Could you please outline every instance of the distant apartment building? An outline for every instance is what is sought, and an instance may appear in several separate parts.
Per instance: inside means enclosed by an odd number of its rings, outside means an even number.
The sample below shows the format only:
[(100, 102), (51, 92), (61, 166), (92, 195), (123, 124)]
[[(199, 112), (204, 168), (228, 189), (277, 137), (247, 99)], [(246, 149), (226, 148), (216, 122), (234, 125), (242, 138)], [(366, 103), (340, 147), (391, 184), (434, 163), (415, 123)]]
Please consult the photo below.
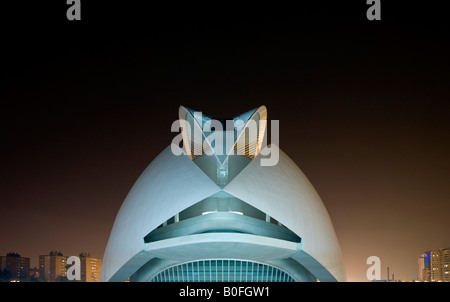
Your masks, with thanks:
[(450, 248), (442, 248), (436, 251), (432, 251), (431, 256), (430, 270), (431, 276), (431, 282), (450, 282)]
[(84, 282), (98, 282), (100, 281), (100, 277), (102, 262), (102, 260), (98, 258), (91, 257), (89, 253), (83, 253), (79, 255), (81, 268), (81, 281)]
[(67, 269), (66, 267), (67, 261), (67, 257), (60, 252), (55, 251), (51, 251), (48, 255), (39, 255), (39, 276), (41, 280), (46, 281), (52, 281), (50, 282), (58, 281), (62, 278), (66, 277), (66, 273)]
[(428, 251), (420, 255), (418, 263), (419, 265), (419, 281), (438, 282), (450, 282), (450, 248), (442, 248), (437, 250), (432, 251)]
[(0, 256), (0, 271), (6, 270), (9, 271), (11, 280), (25, 280), (29, 278), (30, 274), (30, 258), (21, 257), (19, 253), (10, 253), (12, 252), (6, 254), (6, 256)]

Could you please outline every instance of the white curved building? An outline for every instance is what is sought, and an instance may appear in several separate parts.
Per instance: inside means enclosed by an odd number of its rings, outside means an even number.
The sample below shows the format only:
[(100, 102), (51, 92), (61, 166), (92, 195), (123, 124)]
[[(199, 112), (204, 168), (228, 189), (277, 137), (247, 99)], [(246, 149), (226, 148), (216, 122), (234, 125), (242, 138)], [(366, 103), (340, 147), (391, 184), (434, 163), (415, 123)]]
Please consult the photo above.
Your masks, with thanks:
[[(224, 143), (220, 146), (218, 137), (205, 130), (212, 119), (181, 106), (179, 112), (182, 128), (183, 150), (173, 144), (165, 149), (145, 170), (131, 189), (116, 217), (104, 255), (101, 276), (102, 281), (175, 281), (345, 281), (346, 277), (340, 247), (329, 216), (319, 196), (304, 174), (288, 156), (280, 150), (277, 164), (272, 166), (261, 166), (260, 161), (263, 138), (265, 133), (265, 123), (258, 123), (267, 120), (267, 111), (264, 105), (232, 119), (232, 145)], [(251, 121), (256, 121), (257, 128), (250, 127)], [(222, 125), (226, 126), (226, 120), (221, 120)]]

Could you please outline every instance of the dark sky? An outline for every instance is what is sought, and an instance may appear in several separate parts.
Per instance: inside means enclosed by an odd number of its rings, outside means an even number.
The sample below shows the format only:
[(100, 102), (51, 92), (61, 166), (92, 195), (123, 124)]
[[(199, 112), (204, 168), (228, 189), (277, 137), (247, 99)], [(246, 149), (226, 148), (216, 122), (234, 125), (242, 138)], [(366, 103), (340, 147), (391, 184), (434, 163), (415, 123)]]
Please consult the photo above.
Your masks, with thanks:
[(136, 179), (145, 168), (172, 141), (171, 124), (178, 118), (178, 106), (184, 105), (215, 117), (233, 116), (265, 104), (268, 109), (268, 119), (280, 120), (280, 146), (298, 165), (316, 188), (329, 212), (341, 245), (349, 281), (365, 281), (367, 256), (381, 257), (383, 279), (387, 265), (396, 278), (411, 280), (417, 276), (417, 257), (422, 251), (449, 246), (450, 174), (450, 27), (440, 8), (423, 3), (419, 6), (382, 4), (382, 21), (367, 21), (365, 1), (344, 4), (331, 2), (297, 7), (272, 6), (244, 8), (237, 5), (182, 7), (144, 7), (123, 3), (111, 5), (82, 3), (82, 20), (70, 22), (65, 19), (66, 6), (40, 3), (8, 8), (2, 21), (1, 111), (0, 254), (15, 251), (31, 259), (32, 265), (37, 265), (39, 255), (57, 249), (70, 256), (86, 251), (97, 257), (102, 257), (116, 213)]

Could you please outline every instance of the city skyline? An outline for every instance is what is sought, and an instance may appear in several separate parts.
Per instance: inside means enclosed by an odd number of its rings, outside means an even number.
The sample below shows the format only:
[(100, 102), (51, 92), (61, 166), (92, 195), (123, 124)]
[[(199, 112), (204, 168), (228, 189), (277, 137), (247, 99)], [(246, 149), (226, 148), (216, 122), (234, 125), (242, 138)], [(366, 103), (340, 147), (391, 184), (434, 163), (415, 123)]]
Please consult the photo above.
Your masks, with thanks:
[(386, 4), (381, 23), (367, 22), (364, 5), (359, 8), (321, 11), (314, 7), (292, 14), (284, 10), (271, 18), (239, 16), (232, 20), (211, 15), (199, 19), (168, 14), (152, 20), (139, 20), (125, 24), (103, 19), (95, 20), (88, 12), (83, 15), (89, 21), (77, 27), (50, 18), (33, 25), (26, 23), (5, 35), (7, 59), (2, 70), (2, 133), (0, 202), (2, 217), (0, 232), (0, 255), (15, 251), (38, 265), (35, 256), (59, 249), (66, 255), (77, 255), (80, 249), (89, 251), (95, 257), (102, 258), (116, 214), (131, 187), (147, 165), (170, 143), (175, 134), (169, 130), (180, 104), (219, 117), (226, 117), (265, 104), (269, 110), (268, 120), (279, 120), (281, 147), (313, 183), (331, 217), (342, 251), (349, 281), (365, 281), (368, 256), (380, 256), (383, 278), (387, 266), (397, 279), (411, 280), (417, 277), (417, 257), (425, 251), (449, 246), (450, 146), (449, 61), (450, 43), (439, 19), (405, 17), (398, 8), (393, 19)]
[[(409, 279), (405, 279), (395, 278), (395, 272), (390, 271), (389, 266), (383, 267), (380, 266), (380, 274), (379, 279), (365, 280), (359, 280), (358, 282), (362, 281), (407, 282), (448, 282), (448, 275), (450, 262), (448, 257), (450, 248), (446, 247), (442, 247), (434, 250), (429, 250), (419, 254), (417, 266), (417, 278)], [(30, 261), (33, 257), (24, 257), (16, 252), (9, 252), (4, 255), (0, 254), (0, 258), (10, 257), (24, 259), (29, 266), (24, 267), (26, 271), (30, 271), (30, 278), (36, 272), (40, 273), (43, 268), (43, 257), (57, 256), (63, 259), (76, 255), (65, 255), (60, 251), (53, 250), (44, 255), (38, 255), (38, 265), (33, 266)], [(85, 263), (81, 262), (82, 274), (82, 281), (86, 282), (86, 256), (93, 261), (100, 263), (100, 271), (103, 258), (93, 257), (88, 252), (83, 252), (75, 256), (85, 260)], [(65, 277), (67, 267), (62, 270), (55, 269), (62, 274), (53, 276), (52, 281), (59, 281), (54, 279), (58, 276)], [(443, 257), (442, 262), (432, 261), (430, 257), (439, 256)], [(432, 268), (441, 270), (435, 276)], [(0, 263), (0, 268), (5, 267), (5, 263)], [(349, 282), (354, 282), (358, 280), (346, 280)], [(46, 281), (42, 277), (39, 281)], [(444, 280), (434, 280), (439, 279), (444, 278)], [(99, 271), (95, 273), (99, 275)], [(61, 281), (68, 281), (66, 280), (58, 280)], [(97, 282), (100, 281), (98, 277)]]
[(80, 253), (76, 256), (72, 255), (65, 255), (60, 251), (51, 251), (47, 254), (38, 256), (39, 261), (37, 266), (32, 266), (29, 257), (24, 257), (18, 253), (10, 252), (4, 256), (0, 254), (0, 282), (68, 282), (66, 281), (96, 282), (100, 282), (100, 273), (102, 265), (102, 259), (93, 257), (87, 252)]

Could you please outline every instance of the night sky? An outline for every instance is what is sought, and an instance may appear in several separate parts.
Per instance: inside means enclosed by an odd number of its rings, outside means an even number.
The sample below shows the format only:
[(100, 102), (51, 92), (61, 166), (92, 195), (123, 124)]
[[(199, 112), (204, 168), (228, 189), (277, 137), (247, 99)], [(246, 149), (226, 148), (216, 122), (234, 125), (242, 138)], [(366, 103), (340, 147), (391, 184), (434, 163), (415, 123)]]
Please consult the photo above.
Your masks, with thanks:
[(13, 251), (30, 258), (32, 266), (38, 265), (38, 255), (57, 249), (67, 256), (89, 251), (93, 257), (102, 257), (116, 215), (129, 190), (145, 168), (172, 140), (171, 124), (178, 118), (178, 106), (183, 105), (216, 117), (231, 117), (262, 105), (267, 105), (269, 120), (280, 120), (280, 148), (289, 155), (306, 175), (319, 193), (330, 215), (342, 249), (349, 281), (366, 281), (366, 257), (377, 256), (381, 258), (382, 278), (386, 278), (385, 267), (389, 266), (396, 279), (411, 280), (417, 277), (417, 256), (423, 251), (450, 246), (450, 33), (450, 27), (440, 7), (405, 5), (408, 1), (392, 6), (382, 3), (382, 21), (367, 21), (365, 1), (343, 4), (334, 2), (294, 7), (242, 7), (238, 5), (179, 7), (140, 6), (122, 3), (115, 5), (82, 3), (82, 20), (69, 22), (65, 16), (67, 5), (62, 0), (58, 7), (47, 4), (13, 5), (4, 11), (2, 22), (1, 110), (0, 255)]

